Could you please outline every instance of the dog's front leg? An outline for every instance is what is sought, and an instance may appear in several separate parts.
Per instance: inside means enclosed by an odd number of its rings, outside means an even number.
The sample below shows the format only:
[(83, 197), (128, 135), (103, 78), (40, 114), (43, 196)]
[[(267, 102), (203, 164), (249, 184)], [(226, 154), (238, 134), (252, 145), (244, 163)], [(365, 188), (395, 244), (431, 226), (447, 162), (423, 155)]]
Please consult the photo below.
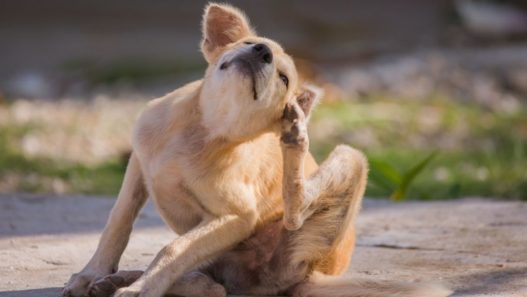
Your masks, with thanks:
[(96, 280), (109, 274), (116, 272), (120, 258), (128, 242), (129, 236), (131, 232), (133, 223), (138, 213), (144, 204), (147, 196), (143, 180), (139, 163), (134, 154), (132, 154), (126, 172), (122, 187), (117, 200), (111, 212), (95, 253), (82, 271), (72, 276), (63, 291), (62, 296), (67, 297), (85, 296), (91, 284)]
[(225, 215), (208, 219), (189, 232), (175, 240), (160, 251), (154, 260), (142, 276), (133, 284), (129, 287), (123, 288), (116, 292), (115, 297), (160, 297), (168, 290), (173, 283), (185, 273), (200, 265), (212, 259), (249, 236), (253, 229), (256, 223), (256, 212), (251, 211), (243, 214), (235, 214)]

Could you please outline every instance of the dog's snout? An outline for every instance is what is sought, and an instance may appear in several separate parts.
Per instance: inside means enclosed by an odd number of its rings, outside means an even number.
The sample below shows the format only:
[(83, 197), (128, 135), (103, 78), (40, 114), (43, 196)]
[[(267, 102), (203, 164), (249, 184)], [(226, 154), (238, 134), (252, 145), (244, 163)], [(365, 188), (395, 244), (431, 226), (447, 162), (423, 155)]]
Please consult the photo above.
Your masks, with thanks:
[(262, 43), (260, 43), (254, 45), (252, 50), (260, 61), (260, 62), (268, 64), (272, 63), (273, 59), (273, 55), (271, 49), (266, 45)]

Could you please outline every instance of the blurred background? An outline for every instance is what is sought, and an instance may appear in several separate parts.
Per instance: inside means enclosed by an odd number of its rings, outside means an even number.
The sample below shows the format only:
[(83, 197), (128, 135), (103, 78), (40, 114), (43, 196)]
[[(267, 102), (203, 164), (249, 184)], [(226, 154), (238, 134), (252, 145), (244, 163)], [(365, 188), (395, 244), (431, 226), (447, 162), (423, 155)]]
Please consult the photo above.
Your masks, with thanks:
[[(347, 143), (365, 151), (371, 162), (370, 181), (366, 196), (394, 199), (449, 199), (471, 196), (505, 199), (527, 199), (527, 2), (523, 0), (498, 1), (474, 0), (327, 0), (323, 1), (303, 0), (258, 0), (254, 1), (227, 1), (245, 11), (260, 34), (277, 40), (293, 55), (303, 76), (324, 88), (327, 94), (313, 117), (310, 129), (312, 149), (318, 160), (323, 160), (337, 143)], [(185, 83), (201, 77), (206, 66), (199, 50), (201, 14), (206, 1), (93, 0), (89, 1), (50, 0), (0, 0), (0, 192), (47, 192), (115, 195), (120, 187), (130, 149), (130, 134), (134, 120), (148, 100), (161, 96)]]

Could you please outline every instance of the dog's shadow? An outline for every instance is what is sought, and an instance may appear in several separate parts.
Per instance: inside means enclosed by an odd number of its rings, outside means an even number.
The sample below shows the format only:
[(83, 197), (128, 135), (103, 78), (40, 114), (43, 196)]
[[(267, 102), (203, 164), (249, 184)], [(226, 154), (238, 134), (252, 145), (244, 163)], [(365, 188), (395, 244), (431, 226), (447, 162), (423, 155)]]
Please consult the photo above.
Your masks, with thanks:
[(32, 289), (22, 290), (4, 291), (0, 292), (0, 297), (55, 297), (60, 296), (62, 289), (61, 287), (52, 287), (50, 288), (46, 288)]
[[(53, 288), (48, 288), (30, 289), (26, 290), (6, 291), (0, 292), (0, 297), (55, 297), (60, 296), (62, 289), (61, 287), (51, 287)], [(232, 295), (228, 295), (228, 297), (260, 297), (258, 296), (252, 296)], [(274, 297), (272, 296), (264, 296), (267, 297)], [(281, 297), (280, 295), (275, 297)]]

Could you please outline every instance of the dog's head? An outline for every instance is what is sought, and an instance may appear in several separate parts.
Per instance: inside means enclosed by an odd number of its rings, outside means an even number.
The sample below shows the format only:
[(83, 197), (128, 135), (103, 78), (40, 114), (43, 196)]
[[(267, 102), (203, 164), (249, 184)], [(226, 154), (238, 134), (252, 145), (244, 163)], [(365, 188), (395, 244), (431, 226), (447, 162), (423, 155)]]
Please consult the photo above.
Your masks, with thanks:
[(297, 71), (291, 57), (287, 55), (279, 44), (272, 40), (257, 36), (243, 13), (235, 8), (227, 5), (209, 4), (205, 11), (203, 21), (203, 37), (201, 48), (203, 54), (209, 65), (207, 69), (200, 98), (200, 106), (203, 113), (203, 122), (213, 135), (235, 140), (242, 139), (275, 129), (283, 113), (286, 103), (300, 101), (304, 102), (304, 111), (308, 114), (319, 93), (314, 87), (310, 87), (300, 84)]

